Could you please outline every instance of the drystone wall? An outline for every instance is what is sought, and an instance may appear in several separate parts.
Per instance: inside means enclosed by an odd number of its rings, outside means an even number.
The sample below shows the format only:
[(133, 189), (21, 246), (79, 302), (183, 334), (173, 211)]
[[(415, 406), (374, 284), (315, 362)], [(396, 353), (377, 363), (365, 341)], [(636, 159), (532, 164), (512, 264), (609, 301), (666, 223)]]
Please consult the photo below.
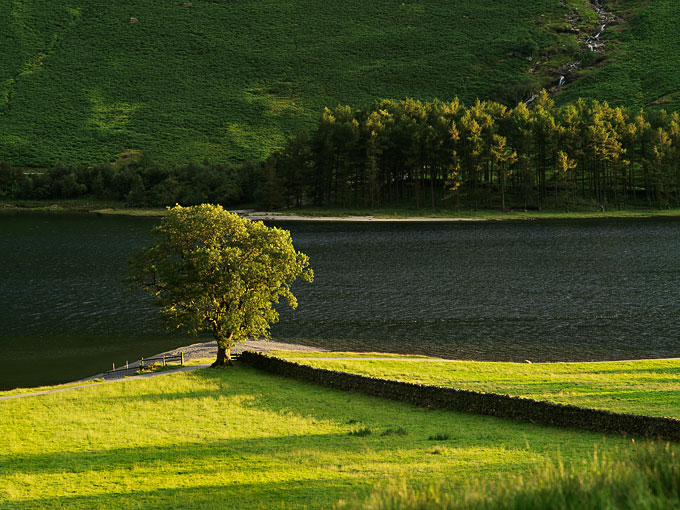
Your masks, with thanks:
[(680, 420), (669, 418), (617, 413), (608, 411), (553, 403), (512, 396), (381, 379), (343, 372), (316, 368), (253, 352), (247, 351), (240, 355), (241, 361), (261, 370), (333, 388), (400, 401), (423, 407), (444, 409), (511, 419), (517, 421), (605, 433), (612, 433), (672, 441), (680, 441)]

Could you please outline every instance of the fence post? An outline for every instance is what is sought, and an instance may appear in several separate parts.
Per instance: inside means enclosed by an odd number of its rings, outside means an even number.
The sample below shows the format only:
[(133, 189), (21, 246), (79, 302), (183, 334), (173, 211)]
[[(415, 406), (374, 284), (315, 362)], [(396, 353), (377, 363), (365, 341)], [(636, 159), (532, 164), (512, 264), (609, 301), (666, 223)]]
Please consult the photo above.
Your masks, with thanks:
[(144, 367), (144, 358), (142, 357), (140, 361), (140, 366), (143, 367)]
[(181, 355), (181, 366), (184, 366), (184, 354), (182, 350)]
[(126, 370), (129, 370), (129, 365), (127, 359), (126, 362)]
[(162, 359), (163, 361), (163, 365), (165, 368), (166, 364), (166, 358), (164, 355)]
[(111, 371), (115, 371), (115, 362), (113, 362), (112, 367), (113, 365), (113, 370)]

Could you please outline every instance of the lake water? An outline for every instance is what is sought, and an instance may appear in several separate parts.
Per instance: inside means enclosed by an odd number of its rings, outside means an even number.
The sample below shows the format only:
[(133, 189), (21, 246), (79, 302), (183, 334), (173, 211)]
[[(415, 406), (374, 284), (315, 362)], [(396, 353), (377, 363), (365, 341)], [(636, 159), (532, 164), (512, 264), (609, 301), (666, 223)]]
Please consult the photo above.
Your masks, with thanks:
[[(316, 277), (314, 283), (295, 285), (300, 305), (295, 312), (281, 308), (281, 321), (272, 331), (274, 339), (336, 349), (429, 354), (458, 359), (535, 361), (627, 359), (680, 356), (680, 221), (667, 219), (641, 220), (606, 220), (457, 223), (278, 223), (291, 231), (296, 248), (308, 254)], [(111, 366), (199, 340), (174, 332), (166, 332), (155, 318), (155, 308), (142, 293), (128, 293), (120, 283), (130, 252), (150, 242), (150, 231), (157, 219), (137, 218), (7, 213), (0, 215), (0, 388), (56, 383), (90, 375)]]

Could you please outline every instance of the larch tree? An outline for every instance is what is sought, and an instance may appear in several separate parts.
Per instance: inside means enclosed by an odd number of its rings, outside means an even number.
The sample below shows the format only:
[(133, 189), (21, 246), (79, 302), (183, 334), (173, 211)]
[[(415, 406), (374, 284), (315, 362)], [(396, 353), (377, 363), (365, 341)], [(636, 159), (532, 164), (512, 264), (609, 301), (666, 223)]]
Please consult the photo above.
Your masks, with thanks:
[(576, 161), (570, 159), (564, 151), (560, 151), (557, 156), (553, 172), (555, 184), (554, 189), (555, 208), (559, 207), (558, 198), (560, 189), (560, 185), (570, 181), (570, 172), (575, 169), (577, 165)]
[(291, 290), (292, 283), (298, 278), (312, 282), (313, 274), (306, 255), (294, 249), (289, 231), (268, 227), (261, 222), (254, 222), (227, 211), (220, 206), (204, 204), (191, 207), (174, 206), (153, 231), (156, 243), (135, 253), (130, 260), (131, 273), (128, 281), (131, 287), (145, 291), (153, 296), (168, 327), (183, 328), (191, 333), (209, 332), (218, 343), (217, 358), (213, 366), (231, 365), (231, 347), (250, 338), (268, 338), (270, 325), (278, 321), (279, 315), (273, 305), (283, 299), (293, 308), (297, 308), (297, 301)]
[(497, 167), (497, 172), (501, 190), (502, 210), (506, 211), (505, 196), (505, 185), (506, 179), (512, 175), (512, 165), (517, 161), (517, 153), (509, 148), (507, 145), (507, 139), (499, 135), (494, 135), (493, 139), (494, 141), (491, 150), (493, 157)]

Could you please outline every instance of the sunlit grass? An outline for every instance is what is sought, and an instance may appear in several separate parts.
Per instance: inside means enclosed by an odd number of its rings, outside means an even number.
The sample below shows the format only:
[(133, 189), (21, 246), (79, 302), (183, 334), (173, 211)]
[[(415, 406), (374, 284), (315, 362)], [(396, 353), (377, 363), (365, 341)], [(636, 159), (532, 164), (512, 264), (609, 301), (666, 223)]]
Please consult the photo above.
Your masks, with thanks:
[(0, 398), (8, 396), (24, 394), (59, 389), (72, 388), (78, 386), (93, 384), (98, 383), (103, 381), (103, 379), (94, 379), (90, 380), (81, 382), (75, 382), (58, 385), (48, 386), (33, 387), (27, 388), (18, 388), (10, 390), (4, 391), (0, 391)]
[(120, 205), (117, 207), (92, 210), (91, 212), (98, 214), (105, 215), (127, 216), (146, 217), (159, 217), (163, 216), (167, 213), (166, 209), (154, 208), (145, 209), (141, 208), (125, 208)]
[(416, 509), (439, 510), (538, 510), (551, 509), (596, 510), (635, 510), (646, 509), (665, 510), (680, 507), (680, 495), (677, 489), (680, 478), (680, 465), (677, 448), (670, 445), (649, 444), (633, 452), (622, 451), (613, 456), (595, 453), (589, 463), (576, 467), (564, 467), (561, 463), (549, 462), (543, 467), (522, 476), (506, 477), (492, 483), (474, 479), (462, 484), (455, 484), (448, 481), (435, 482), (428, 487), (409, 487), (406, 482), (386, 484), (373, 492), (369, 498), (356, 498), (348, 502), (341, 502), (337, 507), (346, 510), (393, 510)]
[(585, 363), (515, 363), (458, 361), (326, 360), (310, 360), (299, 359), (298, 362), (322, 368), (345, 371), (370, 376), (471, 390), (506, 394), (566, 404), (570, 404), (620, 412), (680, 418), (680, 360), (657, 360)]
[[(192, 372), (126, 381), (59, 393), (0, 402), (0, 433), (4, 447), (0, 455), (0, 508), (329, 508), (340, 499), (365, 494), (378, 480), (405, 479), (420, 485), (443, 478), (460, 481), (472, 478), (486, 479), (508, 473), (521, 473), (559, 455), (569, 464), (589, 457), (595, 449), (630, 448), (630, 441), (615, 435), (604, 440), (603, 435), (510, 422), (498, 419), (423, 408), (324, 388), (268, 374), (239, 365), (226, 369), (199, 369)], [(427, 439), (438, 435), (449, 439), (438, 441)]]

